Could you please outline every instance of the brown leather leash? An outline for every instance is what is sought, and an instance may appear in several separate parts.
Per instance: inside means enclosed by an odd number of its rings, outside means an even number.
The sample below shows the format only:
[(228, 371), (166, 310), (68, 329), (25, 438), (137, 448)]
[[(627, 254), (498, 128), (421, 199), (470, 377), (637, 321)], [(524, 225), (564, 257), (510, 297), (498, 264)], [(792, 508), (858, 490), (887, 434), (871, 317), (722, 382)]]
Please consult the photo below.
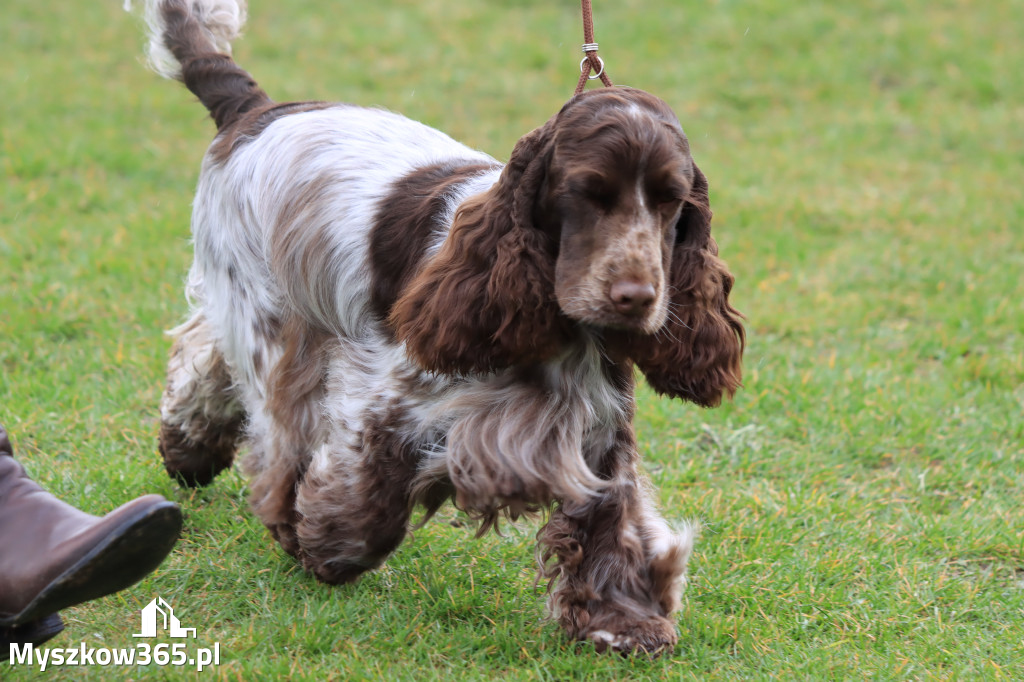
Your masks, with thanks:
[[(612, 82), (606, 72), (604, 62), (598, 55), (598, 45), (594, 39), (593, 14), (590, 0), (581, 0), (584, 32), (583, 52), (585, 56), (580, 63), (580, 76), (574, 95), (582, 94), (588, 80), (595, 80), (599, 78), (606, 87), (613, 87)], [(595, 75), (591, 76), (592, 71)]]

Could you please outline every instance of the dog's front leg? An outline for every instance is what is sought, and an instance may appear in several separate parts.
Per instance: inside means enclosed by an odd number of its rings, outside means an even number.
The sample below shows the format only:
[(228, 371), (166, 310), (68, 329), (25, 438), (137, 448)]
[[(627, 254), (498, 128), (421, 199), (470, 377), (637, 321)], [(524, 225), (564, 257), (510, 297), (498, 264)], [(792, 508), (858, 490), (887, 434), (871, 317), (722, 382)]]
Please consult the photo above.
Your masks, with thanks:
[(672, 614), (677, 608), (696, 529), (686, 524), (674, 530), (656, 513), (644, 480), (636, 470), (636, 448), (632, 433), (621, 433), (607, 461), (616, 469), (610, 487), (584, 503), (560, 502), (539, 534), (542, 577), (550, 578), (550, 611), (572, 638), (592, 641), (599, 650), (660, 652), (675, 645), (678, 637)]
[(410, 510), (409, 500), (419, 452), (419, 444), (404, 439), (394, 431), (386, 416), (366, 423), (359, 431), (351, 431), (342, 426), (335, 426), (326, 444), (317, 452), (297, 489), (296, 506), (299, 518), (296, 528), (299, 550), (298, 555), (305, 568), (322, 581), (332, 584), (352, 582), (364, 572), (380, 565), (401, 542), (407, 533)]

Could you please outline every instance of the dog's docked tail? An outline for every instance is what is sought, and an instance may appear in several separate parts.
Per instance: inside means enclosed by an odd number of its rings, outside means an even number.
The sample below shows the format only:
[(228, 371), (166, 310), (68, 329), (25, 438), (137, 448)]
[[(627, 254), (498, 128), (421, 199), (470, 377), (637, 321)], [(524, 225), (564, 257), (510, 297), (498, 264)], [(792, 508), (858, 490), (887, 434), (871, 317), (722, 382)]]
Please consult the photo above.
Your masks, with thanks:
[[(208, 109), (219, 130), (231, 125), (245, 112), (272, 102), (250, 75), (236, 64), (231, 57), (231, 42), (238, 37), (246, 18), (246, 0), (145, 0), (144, 16), (149, 28), (148, 54), (150, 66), (161, 76), (183, 82)], [(131, 0), (126, 0), (125, 7), (130, 10)]]

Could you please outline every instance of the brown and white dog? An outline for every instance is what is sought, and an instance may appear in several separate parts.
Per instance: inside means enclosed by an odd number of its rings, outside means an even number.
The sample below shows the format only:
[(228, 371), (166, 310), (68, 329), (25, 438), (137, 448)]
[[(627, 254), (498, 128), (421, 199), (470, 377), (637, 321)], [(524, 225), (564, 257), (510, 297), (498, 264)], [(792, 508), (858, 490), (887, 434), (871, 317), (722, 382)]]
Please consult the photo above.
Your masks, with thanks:
[(188, 283), (192, 317), (177, 329), (161, 411), (160, 447), (169, 472), (191, 485), (204, 484), (231, 462), (238, 444), (247, 444), (252, 507), (283, 547), (325, 583), (344, 583), (379, 565), (403, 540), (416, 505), (432, 513), (449, 498), (489, 529), (498, 519), (551, 508), (539, 538), (540, 575), (550, 580), (550, 609), (571, 637), (592, 640), (599, 649), (658, 651), (677, 642), (674, 613), (696, 531), (689, 523), (671, 527), (658, 513), (639, 467), (634, 428), (634, 365), (661, 394), (712, 407), (739, 387), (744, 329), (728, 298), (733, 281), (710, 234), (709, 190), (676, 117), (665, 103), (642, 91), (612, 87), (575, 96), (546, 124), (521, 138), (505, 165), (424, 125), (389, 112), (344, 104), (275, 104), (227, 54), (246, 16), (239, 0), (147, 0), (151, 63), (161, 75), (181, 80), (207, 106), (219, 129), (202, 165), (193, 214), (195, 257)]

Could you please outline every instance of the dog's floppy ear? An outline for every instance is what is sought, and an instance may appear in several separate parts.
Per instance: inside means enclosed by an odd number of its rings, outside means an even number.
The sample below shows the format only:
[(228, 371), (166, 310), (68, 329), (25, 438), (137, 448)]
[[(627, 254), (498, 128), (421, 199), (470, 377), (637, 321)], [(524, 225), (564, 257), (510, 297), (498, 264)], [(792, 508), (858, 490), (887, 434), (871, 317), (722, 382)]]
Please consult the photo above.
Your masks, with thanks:
[(405, 342), (409, 354), (425, 369), (445, 373), (465, 373), (495, 371), (515, 364), (541, 362), (554, 354), (568, 333), (567, 320), (562, 316), (554, 297), (554, 274), (557, 243), (532, 224), (532, 215), (551, 155), (554, 119), (520, 139), (494, 188), (465, 201), (455, 215), (450, 232), (436, 255), (418, 272), (392, 308), (389, 320), (398, 340)]
[(668, 282), (670, 296), (668, 317), (664, 326), (653, 335), (631, 334), (626, 351), (645, 375), (650, 385), (659, 393), (688, 400), (703, 406), (717, 406), (724, 395), (732, 396), (741, 383), (741, 360), (745, 339), (740, 313), (730, 305), (728, 298), (735, 279), (718, 255), (717, 245), (711, 234), (711, 212), (708, 195), (708, 183), (703, 173), (694, 165), (694, 182), (677, 224)]

